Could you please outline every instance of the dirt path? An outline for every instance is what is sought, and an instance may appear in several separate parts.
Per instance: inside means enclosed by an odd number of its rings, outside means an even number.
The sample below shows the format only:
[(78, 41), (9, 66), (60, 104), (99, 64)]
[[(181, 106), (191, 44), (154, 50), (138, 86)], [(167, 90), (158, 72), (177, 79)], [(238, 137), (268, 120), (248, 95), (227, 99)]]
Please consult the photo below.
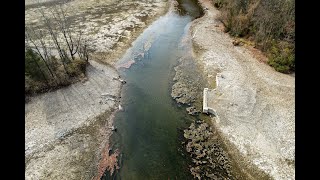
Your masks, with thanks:
[(199, 0), (203, 8), (207, 8), (205, 16), (194, 21), (191, 27), (191, 31), (194, 45), (194, 52), (197, 59), (202, 65), (203, 71), (209, 80), (208, 85), (212, 82), (216, 82), (216, 89), (209, 91), (208, 105), (216, 110), (217, 118), (214, 118), (218, 129), (226, 140), (231, 152), (240, 151), (240, 156), (234, 155), (237, 160), (245, 165), (250, 166), (254, 165), (275, 179), (295, 179), (295, 121), (295, 77), (277, 72), (267, 65), (256, 59), (252, 51), (248, 48), (244, 46), (233, 46), (231, 37), (222, 31), (222, 24), (216, 19), (219, 13), (208, 0)]

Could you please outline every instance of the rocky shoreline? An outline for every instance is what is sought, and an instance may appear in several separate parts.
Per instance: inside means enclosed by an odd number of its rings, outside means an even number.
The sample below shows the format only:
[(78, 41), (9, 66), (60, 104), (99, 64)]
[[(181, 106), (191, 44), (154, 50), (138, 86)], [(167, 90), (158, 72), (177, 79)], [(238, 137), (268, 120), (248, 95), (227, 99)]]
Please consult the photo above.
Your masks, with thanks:
[(191, 31), (189, 30), (190, 24), (186, 27), (186, 31), (181, 43), (180, 48), (184, 51), (183, 56), (179, 58), (178, 65), (174, 67), (175, 73), (173, 80), (173, 83), (171, 91), (171, 96), (177, 103), (186, 107), (186, 111), (189, 115), (198, 116), (197, 120), (191, 124), (189, 128), (185, 130), (183, 134), (184, 138), (183, 146), (186, 150), (192, 160), (192, 164), (190, 166), (190, 171), (194, 178), (199, 179), (234, 179), (234, 177), (240, 178), (239, 173), (235, 172), (236, 167), (232, 163), (226, 150), (214, 127), (210, 121), (210, 117), (205, 115), (201, 115), (202, 109), (203, 88), (209, 86), (207, 79), (199, 62), (195, 60), (195, 55), (192, 42)]
[(180, 46), (183, 52), (183, 56), (178, 59), (178, 64), (175, 68), (174, 66), (175, 74), (173, 79), (173, 83), (171, 91), (171, 96), (177, 103), (193, 107), (198, 111), (202, 109), (202, 95), (203, 87), (205, 87), (206, 83), (198, 63), (194, 60), (192, 46), (190, 31), (189, 32), (190, 23), (186, 28), (186, 32), (181, 41)]
[[(217, 19), (219, 16), (219, 11), (215, 8), (210, 0), (198, 0), (205, 12), (204, 16), (193, 21), (190, 29), (192, 40), (195, 59), (200, 65), (202, 74), (206, 79), (210, 89), (215, 89), (215, 91), (210, 91), (208, 102), (208, 106), (213, 107), (217, 113), (217, 117), (212, 118), (212, 128), (215, 129), (220, 138), (221, 144), (229, 155), (229, 161), (236, 177), (242, 177), (239, 179), (295, 179), (294, 152), (294, 88), (294, 77), (277, 72), (257, 58), (264, 57), (262, 54), (248, 45), (235, 46), (233, 38), (224, 32), (222, 23)], [(209, 85), (214, 81), (214, 86)], [(205, 171), (201, 171), (200, 176)], [(255, 56), (258, 52), (259, 56)]]
[(231, 170), (230, 160), (227, 153), (223, 149), (219, 141), (215, 130), (206, 123), (202, 122), (192, 123), (188, 129), (184, 130), (184, 136), (187, 140), (186, 145), (186, 149), (188, 153), (190, 153), (191, 158), (194, 165), (190, 169), (191, 173), (195, 178), (200, 179), (207, 179), (205, 178), (214, 179), (234, 179)]
[[(217, 20), (218, 12), (213, 6), (212, 2), (208, 0), (199, 0), (199, 3), (205, 12), (204, 16), (193, 21), (190, 28), (188, 37), (192, 42), (192, 49), (188, 50), (193, 53), (186, 56), (191, 58), (181, 57), (179, 63), (175, 69), (176, 73), (171, 95), (179, 104), (187, 105), (186, 111), (191, 115), (198, 115), (202, 108), (202, 94), (203, 88), (218, 89), (210, 92), (209, 105), (217, 110), (217, 116), (209, 117), (209, 120), (195, 122), (185, 131), (184, 136), (186, 138), (185, 147), (193, 161), (190, 170), (194, 177), (200, 179), (294, 179), (294, 154), (292, 157), (292, 138), (294, 134), (291, 114), (294, 107), (292, 92), (294, 85), (291, 77), (276, 72), (256, 58), (265, 56), (260, 54), (256, 56), (258, 50), (252, 51), (253, 47), (241, 46), (235, 46), (232, 39), (223, 30), (223, 25)], [(264, 114), (268, 114), (271, 106), (266, 105), (266, 101), (284, 111), (287, 119), (276, 123), (283, 127), (283, 123), (290, 124), (285, 130), (288, 134), (281, 133), (273, 124), (274, 120)], [(275, 145), (265, 138), (275, 139), (274, 136), (279, 133), (283, 140), (287, 139), (288, 143)], [(255, 127), (249, 124), (253, 116), (262, 123), (265, 118), (271, 121)], [(256, 115), (249, 114), (243, 115), (250, 111), (251, 104), (256, 104), (257, 111), (265, 113)], [(262, 89), (268, 89), (264, 92), (273, 91), (276, 94), (262, 94)], [(278, 105), (271, 101), (276, 96), (280, 101)], [(244, 77), (249, 74), (260, 77), (251, 81), (252, 77)], [(285, 95), (283, 89), (288, 89), (290, 93)], [(189, 72), (193, 68), (197, 68), (196, 72)], [(262, 127), (262, 132), (276, 132), (273, 134), (260, 132)], [(266, 83), (275, 88), (265, 87)], [(216, 156), (211, 153), (217, 149)], [(238, 96), (229, 96), (234, 92)], [(244, 117), (249, 122), (242, 122)], [(228, 91), (227, 87), (235, 87)], [(205, 117), (201, 114), (197, 119)], [(270, 78), (263, 78), (265, 74)], [(190, 62), (195, 65), (190, 67)], [(281, 81), (284, 85), (280, 88)], [(195, 77), (201, 77), (201, 81)], [(234, 112), (235, 108), (240, 112)], [(288, 159), (291, 163), (282, 159)], [(273, 115), (277, 113), (272, 111)]]

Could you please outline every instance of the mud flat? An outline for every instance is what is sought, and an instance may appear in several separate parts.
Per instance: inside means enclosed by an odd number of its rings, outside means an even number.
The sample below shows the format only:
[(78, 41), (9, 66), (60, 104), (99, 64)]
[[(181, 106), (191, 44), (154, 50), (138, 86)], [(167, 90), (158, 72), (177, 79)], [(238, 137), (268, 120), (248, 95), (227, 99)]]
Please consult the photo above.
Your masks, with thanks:
[(244, 46), (233, 46), (231, 37), (222, 31), (223, 27), (221, 23), (216, 19), (220, 12), (214, 8), (210, 0), (198, 0), (205, 11), (205, 15), (198, 19), (194, 20), (190, 28), (196, 60), (201, 64), (202, 70), (205, 77), (207, 77), (208, 84), (214, 82), (215, 86), (208, 92), (208, 106), (216, 110), (217, 116), (212, 118), (212, 122), (224, 141), (229, 153), (242, 169), (242, 173), (247, 174), (249, 179), (295, 179), (295, 98), (295, 77), (277, 72), (263, 62), (256, 58), (251, 48)]
[[(25, 19), (26, 25), (30, 25), (39, 29), (43, 28), (43, 22), (41, 19), (40, 9), (44, 11), (45, 15), (50, 17), (50, 11), (54, 6), (59, 5), (64, 9), (70, 27), (73, 32), (78, 32), (81, 30), (83, 38), (87, 40), (90, 48), (94, 50), (91, 58), (114, 65), (129, 46), (130, 48), (132, 42), (143, 30), (146, 27), (157, 18), (167, 12), (168, 6), (167, 0), (149, 0), (136, 1), (130, 0), (126, 1), (112, 0), (76, 0), (72, 1), (66, 0), (45, 0), (38, 4), (31, 0), (26, 2), (25, 15)], [(44, 38), (49, 48), (52, 44), (49, 34)], [(57, 39), (63, 39), (62, 34)]]
[[(61, 89), (32, 97), (25, 105), (25, 179), (100, 179), (106, 169), (111, 173), (117, 168), (117, 161), (118, 151), (109, 147), (109, 139), (113, 129), (113, 116), (120, 106), (120, 92), (123, 81), (113, 65), (136, 37), (148, 24), (167, 11), (167, 1), (119, 1), (111, 0), (99, 1), (75, 0), (73, 1), (41, 1), (40, 5), (27, 0), (25, 11), (25, 23), (38, 28), (43, 28), (41, 22), (38, 9), (42, 9), (47, 13), (48, 8), (60, 3), (67, 13), (67, 17), (72, 18), (71, 27), (76, 31), (81, 29), (83, 33), (83, 38), (87, 39), (91, 47), (95, 49), (90, 59), (90, 64), (87, 68), (86, 77), (82, 81)], [(48, 37), (45, 41), (50, 47), (50, 41)]]
[(113, 77), (118, 77), (117, 71), (113, 68), (91, 61), (87, 71), (88, 80), (76, 83), (68, 87), (34, 97), (25, 106), (25, 137), (26, 179), (75, 179), (79, 178), (90, 179), (96, 174), (101, 150), (107, 145), (108, 137), (111, 133), (112, 123), (112, 112), (115, 110), (119, 100), (119, 94), (121, 83), (119, 80), (113, 79)]
[(174, 69), (175, 71), (175, 75), (173, 79), (174, 83), (172, 87), (171, 95), (176, 102), (181, 104), (188, 105), (194, 105), (197, 110), (201, 110), (202, 94), (199, 94), (202, 90), (203, 87), (205, 87), (206, 83), (202, 74), (198, 63), (194, 59), (192, 52), (192, 44), (189, 30), (190, 24), (185, 27), (185, 34), (180, 44), (180, 48), (184, 51), (184, 55), (178, 59), (178, 65)]
[(210, 82), (210, 77), (206, 77), (203, 71), (203, 64), (195, 59), (196, 56), (193, 52), (191, 31), (189, 26), (193, 23), (191, 22), (184, 28), (184, 35), (179, 46), (183, 52), (182, 55), (178, 60), (178, 64), (174, 67), (175, 73), (171, 90), (171, 97), (179, 104), (186, 107), (187, 114), (195, 116), (194, 121), (188, 128), (184, 130), (183, 135), (184, 138), (182, 144), (191, 159), (191, 163), (189, 167), (189, 171), (195, 179), (248, 179), (248, 177), (242, 173), (235, 161), (230, 157), (221, 137), (216, 129), (213, 125), (209, 116), (203, 115), (201, 114), (202, 110), (203, 88), (208, 87), (212, 88), (215, 87), (215, 82)]

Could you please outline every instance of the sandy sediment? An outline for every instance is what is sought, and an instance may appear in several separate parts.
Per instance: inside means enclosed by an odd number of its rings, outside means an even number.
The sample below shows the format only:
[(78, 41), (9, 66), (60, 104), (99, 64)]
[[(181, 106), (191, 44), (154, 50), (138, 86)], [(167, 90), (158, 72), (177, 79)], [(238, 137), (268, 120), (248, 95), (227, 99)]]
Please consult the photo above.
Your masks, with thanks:
[[(83, 32), (83, 38), (88, 39), (91, 47), (96, 49), (92, 54), (90, 64), (87, 68), (87, 79), (64, 88), (33, 97), (25, 105), (25, 179), (99, 179), (103, 172), (107, 169), (111, 172), (117, 168), (118, 151), (112, 152), (109, 148), (109, 138), (112, 133), (113, 125), (113, 116), (117, 109), (120, 101), (121, 80), (117, 71), (112, 65), (119, 59), (125, 50), (142, 30), (150, 23), (165, 12), (167, 7), (166, 1), (129, 1), (107, 0), (96, 1), (92, 0), (77, 0), (63, 2), (63, 8), (67, 8), (67, 16), (72, 18), (71, 26), (76, 32), (80, 27)], [(38, 9), (42, 8), (47, 13), (46, 9), (64, 1), (57, 0), (39, 5), (32, 4), (31, 0), (26, 3), (26, 24), (30, 24), (42, 29)], [(49, 37), (46, 41), (50, 47)]]
[[(194, 46), (194, 53), (198, 62), (202, 64), (203, 72), (209, 81), (215, 81), (217, 88), (209, 90), (208, 102), (208, 106), (214, 108), (217, 112), (217, 116), (214, 120), (214, 124), (224, 140), (228, 148), (229, 153), (233, 154), (233, 158), (243, 167), (243, 173), (247, 173), (252, 179), (259, 179), (266, 174), (274, 179), (295, 179), (295, 113), (295, 77), (277, 72), (263, 62), (258, 60), (251, 50), (245, 46), (233, 46), (231, 37), (222, 31), (222, 25), (217, 19), (219, 13), (208, 0), (198, 0), (203, 8), (207, 8), (204, 16), (194, 21), (191, 26), (191, 34)], [(264, 173), (257, 173), (259, 169)]]
[(110, 136), (112, 127), (111, 114), (116, 108), (116, 106), (119, 102), (119, 94), (121, 82), (113, 77), (118, 77), (117, 71), (113, 68), (92, 61), (87, 69), (87, 74), (88, 80), (84, 82), (79, 82), (58, 90), (34, 97), (25, 106), (25, 137), (26, 179), (89, 179), (95, 175), (100, 155), (99, 153), (108, 141), (108, 136)]
[[(60, 3), (66, 14), (67, 20), (71, 30), (75, 34), (75, 38), (80, 31), (82, 32), (82, 38), (88, 42), (89, 48), (93, 50), (92, 57), (94, 59), (114, 65), (131, 43), (142, 31), (149, 24), (156, 18), (165, 13), (168, 8), (168, 4), (166, 0), (148, 0), (136, 1), (130, 0), (126, 1), (112, 0), (83, 0), (65, 1), (58, 0), (54, 1), (50, 1), (46, 4), (42, 3), (41, 5), (35, 6), (35, 3), (31, 6), (29, 1), (29, 6), (26, 6), (25, 15), (25, 19), (26, 25), (40, 29), (44, 28), (39, 9), (43, 10), (46, 16), (52, 17), (51, 13), (52, 9), (55, 5)], [(53, 42), (48, 34), (44, 39), (48, 47), (53, 47)], [(58, 39), (62, 41), (63, 36), (59, 34)]]

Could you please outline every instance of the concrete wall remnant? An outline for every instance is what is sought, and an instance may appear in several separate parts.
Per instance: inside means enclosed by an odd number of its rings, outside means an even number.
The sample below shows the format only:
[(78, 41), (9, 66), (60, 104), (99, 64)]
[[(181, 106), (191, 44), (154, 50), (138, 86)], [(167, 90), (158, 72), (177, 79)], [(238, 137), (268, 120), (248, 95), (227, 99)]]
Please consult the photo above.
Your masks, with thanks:
[(208, 96), (208, 91), (211, 91), (207, 88), (204, 88), (203, 95), (203, 113), (216, 115), (216, 112), (213, 108), (209, 107), (208, 106), (208, 100), (207, 102)]

